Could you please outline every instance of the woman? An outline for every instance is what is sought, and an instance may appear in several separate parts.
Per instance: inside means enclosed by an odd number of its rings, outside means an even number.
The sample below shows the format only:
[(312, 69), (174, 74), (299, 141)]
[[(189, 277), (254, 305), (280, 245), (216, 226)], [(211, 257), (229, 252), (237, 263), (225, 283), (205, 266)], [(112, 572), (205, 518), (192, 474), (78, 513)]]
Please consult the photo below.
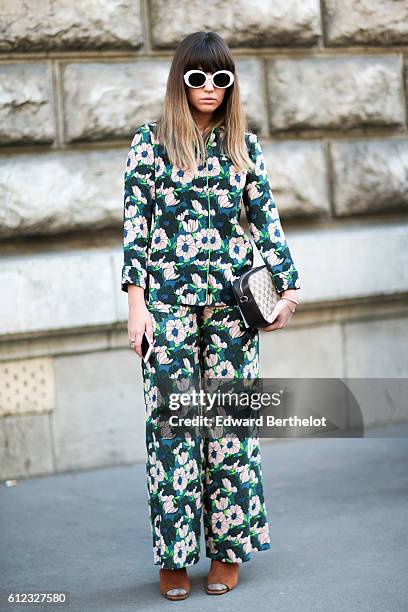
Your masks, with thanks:
[(240, 207), (243, 200), (251, 232), (281, 297), (274, 310), (275, 320), (265, 331), (286, 327), (296, 307), (296, 291), (299, 287), (298, 274), (291, 257), (270, 187), (261, 148), (256, 135), (246, 130), (234, 61), (226, 44), (217, 33), (197, 32), (184, 39), (178, 46), (170, 69), (163, 112), (159, 119), (139, 126), (130, 147), (125, 176), (123, 290), (128, 292), (129, 312), (128, 326), (129, 344), (140, 358), (144, 331), (155, 343), (150, 358), (142, 363), (146, 412), (147, 480), (154, 561), (160, 568), (160, 592), (169, 599), (184, 599), (189, 594), (190, 586), (186, 568), (199, 560), (200, 525), (203, 514), (207, 558), (212, 559), (206, 586), (207, 594), (222, 594), (237, 586), (239, 564), (250, 560), (252, 551), (270, 549), (270, 542), (262, 482), (259, 442), (256, 438), (210, 440), (199, 436), (162, 438), (159, 431), (158, 416), (166, 380), (221, 378), (242, 379), (258, 377), (259, 331), (246, 326), (234, 297), (231, 282), (253, 265), (252, 245), (240, 224)]

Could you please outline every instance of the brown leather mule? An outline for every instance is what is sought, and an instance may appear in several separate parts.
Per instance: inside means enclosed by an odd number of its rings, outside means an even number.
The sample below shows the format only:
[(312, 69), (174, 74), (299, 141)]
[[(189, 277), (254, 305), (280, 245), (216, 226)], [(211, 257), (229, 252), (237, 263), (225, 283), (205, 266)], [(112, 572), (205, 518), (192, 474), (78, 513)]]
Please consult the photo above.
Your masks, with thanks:
[(233, 589), (238, 583), (239, 563), (222, 562), (217, 560), (212, 560), (210, 570), (207, 578), (206, 589), (207, 594), (214, 595), (221, 595)]
[(160, 593), (169, 600), (183, 600), (190, 594), (190, 584), (186, 569), (187, 568), (175, 569), (160, 568)]

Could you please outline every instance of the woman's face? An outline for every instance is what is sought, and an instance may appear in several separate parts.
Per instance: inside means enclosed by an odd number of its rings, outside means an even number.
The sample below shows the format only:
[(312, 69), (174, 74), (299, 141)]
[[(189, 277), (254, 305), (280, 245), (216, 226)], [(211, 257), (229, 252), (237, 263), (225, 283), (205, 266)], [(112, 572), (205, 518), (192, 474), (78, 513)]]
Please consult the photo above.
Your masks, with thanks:
[[(198, 88), (186, 87), (188, 100), (191, 106), (197, 111), (201, 113), (210, 114), (214, 112), (221, 104), (224, 98), (226, 89), (214, 87), (214, 86), (211, 80), (207, 80), (206, 84)], [(211, 75), (214, 73), (206, 72), (207, 75)]]

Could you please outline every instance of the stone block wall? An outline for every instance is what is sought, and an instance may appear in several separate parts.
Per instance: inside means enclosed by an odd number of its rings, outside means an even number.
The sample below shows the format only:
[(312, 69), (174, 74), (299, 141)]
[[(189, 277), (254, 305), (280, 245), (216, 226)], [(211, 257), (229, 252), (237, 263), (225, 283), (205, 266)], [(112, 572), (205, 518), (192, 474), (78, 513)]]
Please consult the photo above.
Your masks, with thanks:
[[(407, 377), (407, 366), (401, 367), (402, 342), (407, 329), (408, 143), (407, 121), (408, 3), (391, 0), (300, 0), (252, 1), (109, 0), (24, 2), (20, 0), (2, 0), (0, 24), (0, 244), (2, 249), (0, 319), (0, 462), (2, 476), (22, 476), (143, 459), (142, 413), (143, 405), (139, 363), (126, 349), (126, 296), (120, 292), (122, 197), (122, 179), (127, 150), (136, 126), (159, 115), (173, 52), (178, 42), (192, 31), (213, 30), (223, 36), (235, 56), (242, 99), (250, 128), (260, 134), (273, 190), (301, 278), (301, 305), (288, 330), (262, 335), (264, 375), (335, 376), (379, 376), (382, 368), (370, 365), (370, 353), (381, 350), (383, 371)], [(277, 347), (287, 360), (283, 369), (273, 359)], [(36, 404), (23, 397), (25, 379)], [(367, 360), (357, 366), (353, 346)], [(43, 376), (35, 391), (28, 377)], [(367, 422), (381, 421), (381, 414), (367, 415)], [(295, 347), (309, 345), (308, 357)], [(123, 369), (134, 374), (124, 382)]]

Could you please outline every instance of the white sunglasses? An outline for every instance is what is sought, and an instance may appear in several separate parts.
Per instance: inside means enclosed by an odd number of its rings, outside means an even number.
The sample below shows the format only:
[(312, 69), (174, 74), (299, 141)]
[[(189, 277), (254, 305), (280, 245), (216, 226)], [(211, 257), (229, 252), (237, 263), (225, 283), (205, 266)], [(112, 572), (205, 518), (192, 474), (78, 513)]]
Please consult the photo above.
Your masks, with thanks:
[(218, 88), (226, 88), (232, 85), (234, 81), (234, 74), (228, 70), (220, 70), (209, 76), (203, 71), (196, 69), (188, 70), (184, 75), (184, 81), (189, 87), (196, 88), (202, 87), (207, 84), (208, 79), (212, 80), (213, 85)]

